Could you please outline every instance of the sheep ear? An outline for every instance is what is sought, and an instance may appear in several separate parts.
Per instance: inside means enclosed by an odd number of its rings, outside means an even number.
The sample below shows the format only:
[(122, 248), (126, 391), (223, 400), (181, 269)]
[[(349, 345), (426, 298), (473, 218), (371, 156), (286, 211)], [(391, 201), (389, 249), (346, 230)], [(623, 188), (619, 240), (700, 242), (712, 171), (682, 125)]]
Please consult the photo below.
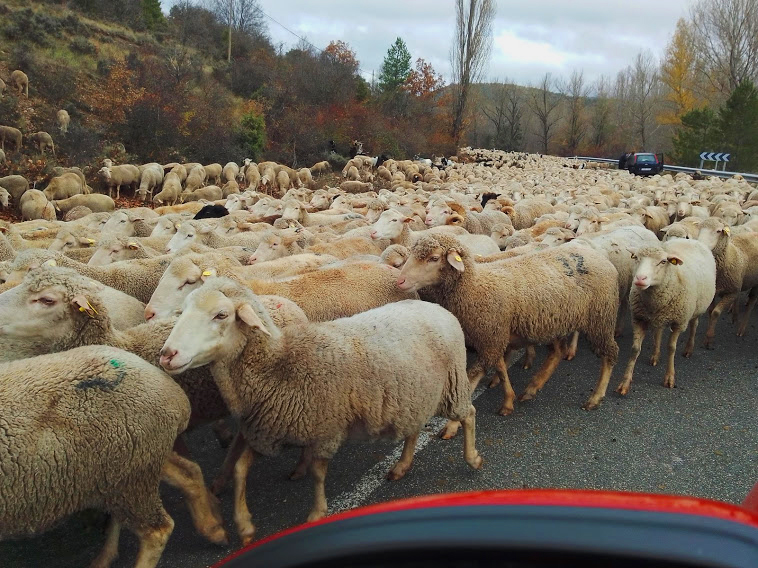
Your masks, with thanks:
[(679, 265), (683, 264), (683, 261), (678, 257), (671, 255), (669, 256), (668, 257), (668, 261), (673, 265)]
[(255, 311), (250, 304), (245, 303), (238, 307), (236, 312), (239, 319), (250, 327), (259, 329), (263, 333), (268, 336), (271, 335)]
[(201, 274), (201, 279), (204, 283), (205, 282), (210, 278), (216, 277), (217, 273), (216, 269), (212, 268), (208, 268), (210, 269), (205, 269)]
[(730, 232), (730, 228), (728, 226), (724, 226), (721, 232), (722, 232), (726, 235), (729, 236), (731, 231)]
[(203, 234), (207, 234), (213, 231), (212, 227), (205, 225), (203, 226), (201, 226), (198, 230), (199, 233)]
[(413, 221), (413, 218), (411, 217), (405, 217), (405, 220), (404, 218), (403, 223), (409, 223)]
[(630, 254), (632, 259), (637, 260), (637, 253), (636, 249), (631, 248), (627, 248), (627, 250)]
[(94, 318), (98, 314), (94, 308), (91, 305), (86, 297), (82, 294), (77, 294), (71, 301), (73, 306), (77, 308), (79, 312), (86, 313), (90, 318)]
[(135, 242), (130, 242), (127, 244), (127, 248), (131, 250), (138, 250), (138, 244)]
[(515, 211), (513, 207), (511, 206), (505, 206), (501, 208), (501, 210), (502, 212), (508, 215), (512, 215)]
[(450, 250), (447, 255), (447, 260), (449, 264), (459, 272), (463, 272), (465, 269), (462, 259), (458, 251), (454, 250)]
[(86, 246), (91, 246), (95, 244), (96, 242), (95, 240), (90, 238), (81, 237), (78, 239), (80, 244)]

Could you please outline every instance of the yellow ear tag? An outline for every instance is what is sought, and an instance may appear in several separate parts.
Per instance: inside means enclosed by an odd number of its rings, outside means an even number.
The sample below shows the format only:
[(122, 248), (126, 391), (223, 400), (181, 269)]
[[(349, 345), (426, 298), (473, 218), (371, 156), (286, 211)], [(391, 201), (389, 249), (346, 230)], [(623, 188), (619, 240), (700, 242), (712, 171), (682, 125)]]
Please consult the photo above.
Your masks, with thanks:
[(212, 276), (212, 272), (209, 270), (207, 270), (202, 272), (202, 276), (207, 276), (205, 277)]
[(181, 225), (182, 224), (178, 223), (175, 225), (175, 229), (176, 227), (177, 229), (181, 227)]
[(98, 313), (87, 300), (87, 308), (86, 308), (82, 306), (79, 307), (79, 311), (87, 314), (90, 318), (94, 318), (96, 316), (94, 315), (99, 315)]
[(48, 259), (50, 260), (45, 261), (43, 265), (46, 266), (56, 267), (57, 266), (57, 262), (53, 259)]
[(94, 239), (88, 238), (87, 241), (91, 244), (95, 244), (96, 241)]
[(679, 263), (679, 261), (675, 258), (671, 258), (669, 262), (673, 265), (678, 265)]
[(461, 262), (462, 260), (461, 256), (457, 255), (454, 257), (456, 261)]
[(730, 228), (727, 226), (726, 225), (723, 229), (724, 234), (729, 235), (730, 235)]

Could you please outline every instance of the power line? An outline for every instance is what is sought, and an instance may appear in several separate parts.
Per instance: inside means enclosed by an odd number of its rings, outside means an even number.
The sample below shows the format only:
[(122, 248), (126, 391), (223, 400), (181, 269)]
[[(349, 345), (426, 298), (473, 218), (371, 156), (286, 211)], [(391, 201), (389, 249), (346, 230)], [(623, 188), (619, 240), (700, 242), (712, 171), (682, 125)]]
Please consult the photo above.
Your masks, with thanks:
[[(318, 47), (314, 45), (309, 41), (303, 37), (293, 31), (271, 16), (261, 9), (260, 8), (260, 12), (267, 18), (301, 41), (309, 46), (313, 49), (321, 54), (325, 54), (326, 50)], [(362, 74), (366, 74), (368, 73), (358, 66), (358, 71)]]

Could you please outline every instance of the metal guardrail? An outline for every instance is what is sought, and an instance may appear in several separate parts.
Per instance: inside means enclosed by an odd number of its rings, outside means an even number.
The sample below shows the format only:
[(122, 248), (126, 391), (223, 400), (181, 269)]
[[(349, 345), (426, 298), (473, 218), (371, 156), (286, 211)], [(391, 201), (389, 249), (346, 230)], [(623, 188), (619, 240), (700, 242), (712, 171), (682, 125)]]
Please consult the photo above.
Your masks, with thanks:
[[(746, 181), (753, 183), (758, 183), (758, 174), (726, 171), (707, 169), (679, 166), (664, 164), (664, 171), (681, 172), (692, 174), (699, 172), (704, 176), (714, 176), (722, 178), (729, 178), (737, 174), (741, 175)], [(574, 156), (569, 158), (570, 159), (608, 163), (613, 163), (618, 164), (618, 159), (578, 156)]]

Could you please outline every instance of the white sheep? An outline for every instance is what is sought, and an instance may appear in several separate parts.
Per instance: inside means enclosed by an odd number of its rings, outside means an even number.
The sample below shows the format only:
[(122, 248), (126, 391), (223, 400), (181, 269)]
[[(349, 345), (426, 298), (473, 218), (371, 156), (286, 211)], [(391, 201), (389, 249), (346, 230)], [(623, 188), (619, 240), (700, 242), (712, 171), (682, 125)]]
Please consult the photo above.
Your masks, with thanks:
[(635, 365), (647, 328), (653, 328), (655, 335), (655, 345), (650, 364), (656, 365), (659, 357), (662, 331), (670, 326), (671, 332), (668, 343), (668, 362), (663, 384), (672, 389), (675, 385), (675, 370), (674, 361), (678, 337), (685, 327), (689, 326), (689, 336), (684, 353), (684, 357), (690, 357), (693, 353), (699, 316), (705, 312), (713, 299), (716, 289), (716, 264), (707, 247), (699, 241), (684, 239), (673, 239), (658, 246), (641, 248), (633, 251), (631, 255), (637, 265), (629, 301), (632, 315), (633, 338), (632, 353), (627, 364), (623, 380), (616, 390), (623, 395), (628, 393)]
[(70, 123), (70, 117), (69, 113), (64, 109), (62, 109), (57, 112), (56, 116), (61, 134), (66, 134)]
[[(278, 328), (253, 293), (228, 279), (212, 279), (184, 301), (183, 312), (161, 351), (161, 364), (170, 374), (207, 363), (232, 413), (239, 418), (245, 439), (252, 449), (265, 455), (275, 454), (284, 443), (308, 448), (316, 495), (308, 520), (316, 520), (327, 514), (324, 484), (328, 462), (347, 438), (359, 434), (352, 426), (361, 423), (360, 435), (377, 438), (389, 436), (406, 440), (402, 456), (387, 475), (390, 480), (401, 479), (410, 468), (418, 435), (432, 415), (441, 415), (464, 423), (464, 460), (474, 469), (480, 468), (483, 461), (475, 448), (475, 413), (465, 369), (466, 356), (463, 333), (456, 319), (447, 311), (431, 304), (413, 300), (387, 305), (346, 319)], [(387, 374), (384, 362), (392, 360), (392, 372)], [(297, 366), (283, 363), (297, 360)], [(296, 413), (282, 408), (298, 408)]]

